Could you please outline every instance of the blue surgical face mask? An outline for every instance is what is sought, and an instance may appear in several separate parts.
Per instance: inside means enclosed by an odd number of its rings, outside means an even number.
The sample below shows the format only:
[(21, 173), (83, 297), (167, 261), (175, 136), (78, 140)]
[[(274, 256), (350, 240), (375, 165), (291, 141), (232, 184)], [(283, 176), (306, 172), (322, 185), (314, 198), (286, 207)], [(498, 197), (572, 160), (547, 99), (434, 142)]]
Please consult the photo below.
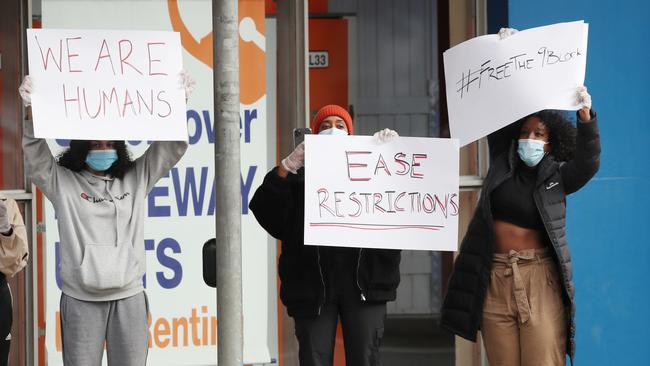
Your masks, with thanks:
[(88, 166), (95, 171), (102, 172), (108, 170), (118, 158), (116, 150), (113, 149), (109, 150), (90, 150), (88, 153), (85, 161)]
[(540, 140), (530, 139), (520, 139), (518, 143), (518, 153), (520, 158), (527, 166), (532, 167), (536, 166), (542, 159), (545, 154), (544, 150), (544, 146), (546, 142)]
[(330, 135), (347, 136), (348, 134), (349, 133), (344, 130), (336, 128), (330, 128), (319, 132), (318, 134), (321, 135)]

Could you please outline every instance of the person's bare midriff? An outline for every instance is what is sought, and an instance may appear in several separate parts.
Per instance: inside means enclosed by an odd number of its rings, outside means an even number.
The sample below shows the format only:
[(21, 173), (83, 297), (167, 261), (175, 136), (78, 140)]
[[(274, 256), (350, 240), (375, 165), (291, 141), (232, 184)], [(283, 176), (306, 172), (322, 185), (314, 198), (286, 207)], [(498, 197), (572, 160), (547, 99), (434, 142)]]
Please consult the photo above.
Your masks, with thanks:
[(495, 244), (495, 253), (509, 253), (511, 250), (520, 251), (528, 249), (541, 249), (545, 247), (544, 233), (538, 230), (521, 227), (505, 221), (495, 220), (494, 222)]

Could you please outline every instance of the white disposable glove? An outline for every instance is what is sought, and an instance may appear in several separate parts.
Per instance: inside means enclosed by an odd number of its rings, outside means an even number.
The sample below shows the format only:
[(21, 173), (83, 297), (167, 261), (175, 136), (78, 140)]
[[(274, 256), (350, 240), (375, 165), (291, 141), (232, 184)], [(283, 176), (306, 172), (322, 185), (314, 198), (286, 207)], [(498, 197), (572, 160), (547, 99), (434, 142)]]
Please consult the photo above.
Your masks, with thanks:
[(18, 90), (23, 102), (23, 106), (27, 107), (31, 105), (31, 95), (33, 91), (33, 82), (30, 76), (26, 75), (23, 80), (23, 81), (19, 87)]
[(586, 108), (591, 109), (592, 103), (592, 99), (585, 86), (579, 86), (577, 90), (577, 96), (578, 102), (582, 107)]
[(498, 33), (500, 40), (503, 40), (514, 34), (518, 32), (518, 30), (513, 28), (501, 28)]
[(4, 234), (8, 233), (11, 229), (11, 227), (9, 221), (8, 213), (6, 204), (6, 200), (4, 200), (0, 199), (0, 234)]
[(294, 150), (294, 151), (281, 161), (282, 166), (288, 171), (294, 174), (297, 174), (297, 170), (304, 166), (304, 155), (305, 153), (304, 142), (301, 142)]
[(195, 81), (187, 71), (183, 69), (179, 74), (179, 80), (180, 86), (184, 89), (186, 102), (187, 102), (195, 87), (196, 83)]
[(386, 128), (385, 129), (375, 132), (373, 136), (379, 143), (387, 143), (393, 140), (398, 137), (399, 137), (399, 135), (396, 131)]

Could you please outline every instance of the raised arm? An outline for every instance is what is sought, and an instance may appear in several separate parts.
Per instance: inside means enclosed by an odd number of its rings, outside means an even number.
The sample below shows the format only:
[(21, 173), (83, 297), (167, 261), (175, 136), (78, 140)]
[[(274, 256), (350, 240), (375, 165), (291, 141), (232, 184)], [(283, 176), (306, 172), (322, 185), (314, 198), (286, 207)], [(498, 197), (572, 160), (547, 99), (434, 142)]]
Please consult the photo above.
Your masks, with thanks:
[[(56, 185), (58, 166), (45, 139), (35, 138), (33, 130), (33, 124), (31, 119), (28, 119), (23, 122), (23, 135), (22, 146), (25, 157), (27, 174), (28, 178), (43, 191), (44, 194), (52, 201), (56, 194)], [(28, 117), (31, 115), (28, 110)]]
[(285, 158), (281, 162), (278, 166), (270, 171), (265, 177), (263, 183), (259, 186), (249, 204), (249, 207), (259, 223), (268, 233), (277, 239), (283, 240), (286, 226), (295, 224), (290, 215), (296, 212), (295, 205), (300, 205), (304, 203), (294, 201), (300, 199), (300, 197), (294, 197), (295, 188), (297, 184), (303, 184), (298, 175), (298, 170), (304, 166), (305, 152), (305, 146), (303, 141)]
[(577, 90), (577, 96), (578, 102), (582, 107), (577, 113), (577, 126), (576, 149), (572, 159), (560, 167), (560, 171), (564, 184), (566, 195), (575, 192), (585, 185), (596, 173), (599, 169), (601, 148), (596, 114), (591, 109), (592, 103), (592, 99), (585, 86), (580, 86)]
[(296, 201), (302, 197), (295, 197), (295, 185), (303, 183), (296, 176), (291, 174), (283, 176), (279, 175), (280, 171), (278, 166), (269, 172), (265, 177), (263, 182), (256, 190), (249, 204), (249, 207), (260, 225), (271, 235), (276, 239), (283, 240), (286, 233), (286, 229), (293, 230), (288, 226), (295, 225), (291, 217), (292, 213), (296, 211), (295, 207), (304, 203)]
[[(170, 169), (180, 160), (187, 150), (189, 144), (185, 141), (158, 141), (152, 143), (144, 154), (140, 158), (136, 159), (136, 169), (145, 182), (146, 186), (146, 191), (150, 192), (153, 187), (160, 178), (169, 172)], [(178, 74), (179, 82), (179, 87), (184, 89), (186, 103), (194, 88), (196, 83), (189, 73), (183, 70)]]
[[(521, 121), (516, 121), (488, 135), (488, 141), (490, 164), (494, 158), (505, 152), (507, 152), (510, 147), (513, 140), (518, 136), (518, 132), (521, 128)], [(498, 33), (500, 42), (505, 40), (519, 31), (513, 28), (501, 28)]]
[(147, 192), (149, 192), (160, 178), (169, 172), (170, 169), (182, 158), (188, 147), (188, 143), (184, 141), (157, 141), (152, 143), (143, 155), (136, 159), (136, 169), (139, 175), (143, 178), (146, 185)]
[(27, 173), (30, 180), (40, 188), (50, 201), (54, 202), (58, 166), (55, 161), (45, 139), (34, 138), (33, 123), (31, 119), (31, 96), (33, 89), (33, 84), (29, 75), (26, 75), (18, 90), (26, 110), (26, 119), (23, 123), (23, 138), (22, 145), (26, 163)]
[[(581, 110), (578, 114), (576, 148), (573, 158), (569, 161), (561, 166), (560, 170), (565, 188), (565, 192), (568, 194), (575, 192), (585, 185), (598, 171), (600, 164), (600, 154), (601, 150), (598, 125), (596, 113), (591, 110), (586, 113)], [(589, 118), (585, 120), (587, 114)]]
[(521, 123), (517, 121), (506, 126), (488, 135), (488, 141), (490, 161), (491, 161), (497, 156), (503, 153), (508, 151), (512, 142), (518, 134), (518, 132), (521, 128)]

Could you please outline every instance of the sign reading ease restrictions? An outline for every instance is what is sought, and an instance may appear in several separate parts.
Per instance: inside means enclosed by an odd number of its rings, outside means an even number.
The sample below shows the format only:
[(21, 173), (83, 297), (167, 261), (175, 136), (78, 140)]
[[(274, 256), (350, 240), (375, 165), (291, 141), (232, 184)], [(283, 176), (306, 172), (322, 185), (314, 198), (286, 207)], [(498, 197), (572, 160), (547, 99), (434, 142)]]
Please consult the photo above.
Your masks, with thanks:
[(584, 83), (587, 53), (588, 24), (581, 21), (539, 27), (519, 32), (503, 40), (497, 35), (487, 35), (468, 40), (444, 52), (444, 66), (451, 137), (458, 138), (462, 147), (529, 114), (546, 109), (576, 110), (580, 108), (577, 99), (577, 88)]
[(165, 31), (27, 29), (30, 74), (34, 83), (32, 102), (35, 136), (42, 138), (51, 138), (111, 140), (187, 140), (186, 108), (184, 91), (180, 83), (179, 74), (182, 69), (182, 55), (179, 33)]
[(370, 248), (453, 251), (457, 249), (459, 202), (459, 146), (457, 139), (414, 138), (400, 137), (388, 143), (379, 143), (374, 137), (360, 136), (327, 136), (305, 135), (305, 244), (312, 245)]

